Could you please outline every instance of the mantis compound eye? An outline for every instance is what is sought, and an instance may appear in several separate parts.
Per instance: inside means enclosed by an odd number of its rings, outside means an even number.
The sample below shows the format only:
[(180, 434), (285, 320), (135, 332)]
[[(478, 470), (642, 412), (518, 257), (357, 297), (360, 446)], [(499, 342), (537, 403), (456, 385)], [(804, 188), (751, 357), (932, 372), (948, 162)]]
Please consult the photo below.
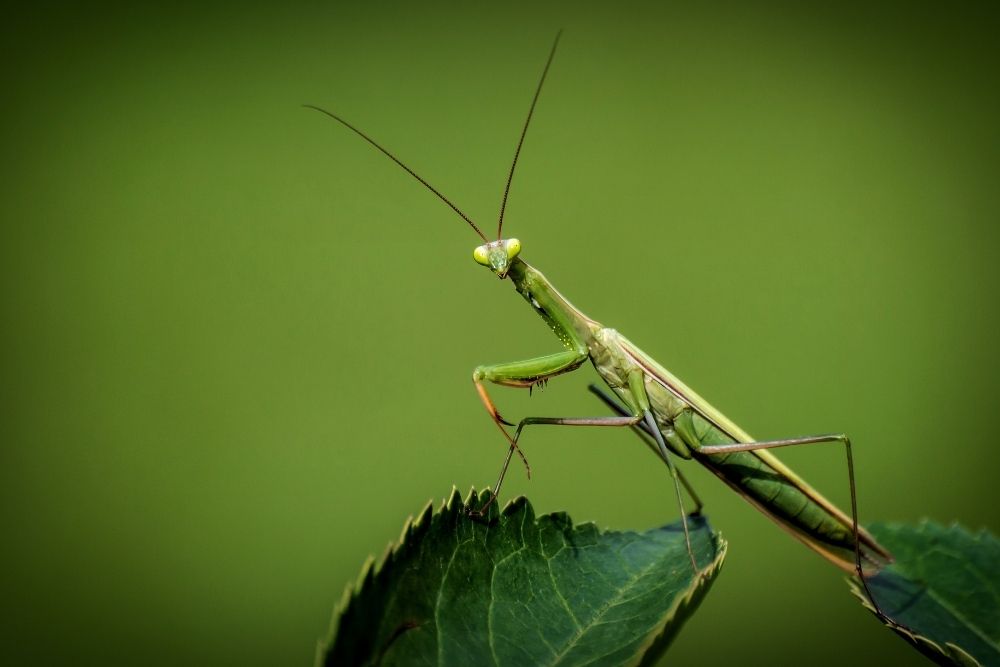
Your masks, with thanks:
[(473, 255), (474, 259), (477, 263), (485, 266), (489, 266), (489, 261), (487, 245), (482, 245), (474, 249)]
[(517, 256), (521, 249), (521, 242), (515, 238), (511, 238), (504, 242), (506, 251), (507, 259), (511, 260)]

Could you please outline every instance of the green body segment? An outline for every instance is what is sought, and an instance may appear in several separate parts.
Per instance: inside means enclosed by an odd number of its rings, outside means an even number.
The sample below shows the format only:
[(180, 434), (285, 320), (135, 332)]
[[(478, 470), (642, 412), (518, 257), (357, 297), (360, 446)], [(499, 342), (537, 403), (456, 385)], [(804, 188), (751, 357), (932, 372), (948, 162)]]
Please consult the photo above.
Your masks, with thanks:
[[(799, 485), (773, 468), (756, 452), (736, 452), (707, 456), (703, 456), (695, 452), (695, 457), (715, 474), (774, 519), (795, 532), (806, 535), (837, 553), (847, 563), (853, 563), (854, 549), (854, 538), (850, 525), (844, 522), (845, 517), (836, 516), (804, 492)], [(689, 409), (676, 423), (676, 429), (690, 446), (728, 444), (737, 441)]]
[[(855, 539), (850, 518), (803, 481), (768, 451), (745, 451), (710, 455), (698, 452), (703, 446), (755, 442), (749, 435), (619, 333), (585, 316), (557, 291), (543, 274), (517, 257), (511, 263), (508, 274), (516, 288), (559, 338), (566, 351), (525, 361), (476, 368), (475, 378), (509, 386), (528, 386), (560, 373), (575, 369), (589, 358), (610, 389), (623, 401), (633, 415), (640, 415), (647, 402), (668, 447), (681, 458), (697, 460), (789, 533), (846, 571), (854, 572)], [(868, 533), (859, 530), (860, 551), (867, 568), (875, 570), (892, 557)], [(635, 386), (638, 377), (642, 387)]]

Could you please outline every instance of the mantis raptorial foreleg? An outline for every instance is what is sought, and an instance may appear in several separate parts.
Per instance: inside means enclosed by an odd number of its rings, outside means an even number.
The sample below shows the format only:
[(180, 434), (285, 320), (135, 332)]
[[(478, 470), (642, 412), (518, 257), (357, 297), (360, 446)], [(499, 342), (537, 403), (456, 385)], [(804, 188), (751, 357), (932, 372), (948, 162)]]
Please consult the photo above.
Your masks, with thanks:
[[(525, 456), (516, 443), (516, 439), (511, 436), (503, 426), (515, 426), (501, 416), (488, 392), (484, 383), (487, 381), (504, 386), (529, 388), (554, 376), (574, 370), (580, 366), (588, 357), (586, 348), (565, 351), (531, 359), (477, 367), (473, 373), (473, 381), (477, 391), (487, 411), (508, 442), (511, 449), (507, 458), (508, 463), (511, 454), (516, 451), (524, 464), (530, 479), (530, 466)], [(506, 471), (507, 462), (502, 470)]]

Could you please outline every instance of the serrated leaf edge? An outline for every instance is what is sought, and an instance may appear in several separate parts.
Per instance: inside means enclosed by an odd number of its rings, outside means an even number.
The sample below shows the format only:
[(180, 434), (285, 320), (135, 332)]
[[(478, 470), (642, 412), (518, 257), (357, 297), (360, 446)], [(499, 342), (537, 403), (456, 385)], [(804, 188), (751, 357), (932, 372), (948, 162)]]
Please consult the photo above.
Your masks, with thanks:
[[(848, 577), (847, 581), (852, 594), (859, 599), (863, 606), (879, 619), (882, 623), (920, 651), (926, 655), (934, 654), (947, 660), (952, 664), (968, 667), (982, 667), (981, 663), (957, 644), (945, 642), (944, 646), (930, 638), (879, 614), (865, 592), (856, 577)], [(941, 524), (925, 516), (916, 522), (916, 527), (921, 534), (927, 529), (939, 530), (944, 533), (960, 532), (975, 542), (1000, 542), (996, 535), (984, 527), (973, 533), (957, 521), (953, 521), (947, 525)], [(891, 527), (896, 522), (881, 522), (882, 526)]]
[[(489, 489), (478, 492), (472, 487), (464, 500), (456, 486), (452, 486), (452, 490), (441, 502), (437, 510), (434, 510), (434, 499), (429, 499), (416, 517), (409, 515), (404, 522), (399, 538), (394, 542), (389, 542), (386, 548), (377, 560), (371, 553), (366, 559), (358, 575), (353, 582), (348, 583), (334, 608), (326, 636), (317, 641), (315, 660), (317, 667), (321, 665), (324, 651), (335, 642), (340, 618), (355, 597), (390, 564), (399, 556), (399, 552), (429, 527), (433, 516), (460, 511), (471, 506), (474, 500), (484, 500)], [(519, 496), (506, 503), (500, 512), (506, 514), (514, 511), (528, 500), (523, 496)], [(496, 511), (495, 504), (490, 509), (491, 516)]]
[(898, 624), (890, 618), (880, 616), (857, 580), (848, 576), (847, 580), (852, 594), (859, 599), (863, 606), (874, 615), (887, 627), (898, 634), (907, 642), (913, 644), (915, 648), (926, 655), (928, 651), (946, 659), (952, 664), (973, 667), (982, 667), (981, 663), (959, 646), (947, 641), (943, 647), (938, 643), (927, 636), (917, 633), (905, 626)]
[(634, 662), (629, 664), (638, 665), (645, 664), (647, 653), (657, 645), (679, 613), (693, 604), (699, 604), (701, 595), (705, 593), (720, 571), (728, 550), (728, 543), (719, 532), (712, 532), (713, 539), (716, 556), (707, 566), (699, 570), (697, 575), (687, 589), (683, 596), (678, 596), (673, 605), (669, 608), (662, 621), (654, 630), (649, 633), (647, 641), (642, 644)]

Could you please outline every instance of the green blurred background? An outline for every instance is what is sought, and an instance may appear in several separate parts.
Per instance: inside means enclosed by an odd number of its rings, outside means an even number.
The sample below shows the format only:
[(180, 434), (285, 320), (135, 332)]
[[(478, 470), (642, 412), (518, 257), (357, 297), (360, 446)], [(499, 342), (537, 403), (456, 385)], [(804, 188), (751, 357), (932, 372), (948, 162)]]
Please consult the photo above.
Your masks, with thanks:
[[(997, 290), (1000, 153), (997, 20), (982, 7), (908, 3), (804, 8), (792, 3), (676, 5), (395, 3), (49, 7), (7, 14), (4, 25), (0, 266), (2, 273), (2, 656), (3, 664), (309, 664), (336, 600), (369, 553), (379, 554), (429, 498), (492, 483), (505, 449), (469, 383), (473, 366), (556, 351), (557, 341), (517, 295), (470, 260), (477, 237), (448, 209), (363, 141), (300, 103), (326, 104), (367, 129), (490, 230), (519, 129), (554, 33), (567, 29), (526, 143), (508, 209), (506, 231), (524, 241), (524, 254), (584, 311), (630, 337), (760, 439), (844, 430), (856, 443), (860, 507), (864, 520), (932, 518), (999, 530), (996, 432), (1000, 361)], [(879, 664), (922, 661), (857, 605), (838, 571), (791, 539), (712, 477), (686, 466), (731, 549), (721, 580), (667, 655), (673, 664)], [(505, 494), (528, 494), (540, 512), (562, 510), (605, 527), (642, 529), (676, 519), (667, 473), (633, 435), (602, 430), (540, 429), (523, 441), (535, 474), (530, 483), (515, 469)], [(597, 376), (588, 368), (535, 393), (497, 390), (504, 415), (599, 413), (584, 386)], [(783, 452), (783, 458), (841, 504), (848, 500), (841, 450)]]

